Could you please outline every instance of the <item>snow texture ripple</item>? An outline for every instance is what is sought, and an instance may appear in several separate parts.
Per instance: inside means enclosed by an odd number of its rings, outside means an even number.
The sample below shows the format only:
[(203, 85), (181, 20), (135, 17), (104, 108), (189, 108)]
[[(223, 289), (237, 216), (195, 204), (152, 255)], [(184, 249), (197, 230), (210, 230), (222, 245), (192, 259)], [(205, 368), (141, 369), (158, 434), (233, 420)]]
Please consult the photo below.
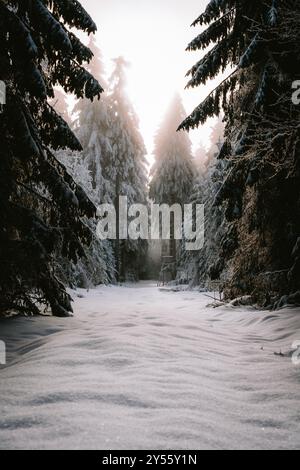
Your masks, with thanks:
[(293, 342), (300, 339), (300, 312), (296, 309), (287, 309), (273, 313), (244, 308), (223, 307), (215, 309), (206, 306), (211, 300), (198, 292), (171, 292), (159, 289), (153, 285), (142, 283), (136, 286), (118, 287), (104, 287), (88, 292), (72, 293), (76, 297), (74, 318), (63, 320), (55, 318), (18, 318), (0, 323), (0, 339), (6, 341), (8, 349), (8, 364), (0, 370), (1, 415), (0, 420), (0, 449), (6, 449), (296, 449), (300, 447), (300, 367), (292, 363), (290, 351)]

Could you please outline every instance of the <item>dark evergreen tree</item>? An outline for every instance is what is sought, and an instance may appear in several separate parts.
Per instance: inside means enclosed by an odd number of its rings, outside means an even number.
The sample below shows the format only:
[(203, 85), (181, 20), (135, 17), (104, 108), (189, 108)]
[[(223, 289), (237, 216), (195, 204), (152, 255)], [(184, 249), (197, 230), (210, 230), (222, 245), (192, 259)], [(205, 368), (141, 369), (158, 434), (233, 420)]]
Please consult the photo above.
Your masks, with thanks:
[[(217, 260), (214, 272), (217, 277), (221, 275), (225, 259), (228, 272), (225, 294), (231, 297), (254, 292), (254, 298), (271, 303), (282, 294), (298, 291), (300, 278), (297, 244), (300, 235), (299, 216), (299, 185), (300, 181), (299, 164), (299, 107), (294, 106), (291, 99), (293, 81), (300, 77), (294, 72), (299, 70), (300, 6), (298, 1), (288, 0), (244, 1), (230, 0), (211, 0), (205, 11), (193, 24), (207, 27), (188, 46), (189, 50), (201, 50), (213, 45), (204, 56), (187, 74), (191, 77), (187, 87), (197, 87), (233, 66), (233, 71), (194, 111), (179, 127), (185, 130), (194, 128), (205, 122), (207, 118), (218, 114), (224, 109), (226, 122), (226, 139), (220, 154), (221, 158), (228, 160), (221, 187), (216, 198), (216, 204), (225, 204), (227, 218), (232, 228), (224, 238), (220, 252), (221, 263)], [(233, 232), (237, 234), (238, 243), (230, 244), (230, 237)]]
[(91, 241), (91, 232), (83, 220), (83, 216), (94, 217), (95, 209), (83, 190), (74, 181), (63, 166), (49, 149), (69, 147), (73, 150), (81, 150), (81, 146), (64, 121), (47, 102), (47, 98), (54, 98), (54, 87), (61, 85), (66, 92), (74, 93), (78, 98), (99, 98), (103, 89), (90, 73), (83, 68), (83, 64), (92, 58), (92, 54), (67, 27), (74, 27), (89, 33), (96, 31), (95, 24), (77, 0), (50, 1), (44, 0), (0, 1), (0, 79), (6, 83), (7, 93), (7, 103), (0, 117), (1, 140), (0, 151), (0, 215), (1, 219), (0, 238), (0, 258), (1, 262), (0, 285), (0, 312), (12, 309), (27, 313), (38, 313), (42, 305), (49, 306), (55, 316), (67, 316), (72, 309), (69, 296), (64, 287), (54, 274), (54, 256), (59, 250), (65, 258), (76, 261), (78, 257), (83, 255), (83, 245)]

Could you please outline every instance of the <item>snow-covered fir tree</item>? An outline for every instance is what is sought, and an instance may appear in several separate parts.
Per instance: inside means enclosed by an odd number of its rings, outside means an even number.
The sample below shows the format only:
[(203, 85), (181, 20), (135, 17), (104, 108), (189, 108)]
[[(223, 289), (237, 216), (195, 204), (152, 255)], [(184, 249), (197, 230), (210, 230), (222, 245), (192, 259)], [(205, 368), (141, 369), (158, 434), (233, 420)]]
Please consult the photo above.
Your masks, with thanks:
[(72, 310), (70, 298), (63, 285), (55, 275), (54, 266), (58, 250), (67, 259), (75, 262), (83, 253), (83, 245), (90, 243), (92, 234), (83, 216), (93, 217), (96, 209), (83, 190), (74, 180), (50, 150), (69, 147), (73, 150), (80, 150), (81, 146), (62, 118), (48, 103), (48, 98), (54, 98), (54, 86), (62, 86), (65, 91), (89, 99), (99, 98), (103, 90), (97, 81), (82, 65), (91, 59), (92, 54), (68, 28), (76, 28), (88, 33), (95, 32), (96, 25), (78, 1), (74, 2), (30, 1), (9, 0), (0, 2), (0, 79), (6, 83), (7, 103), (0, 115), (1, 142), (0, 151), (0, 213), (1, 217), (0, 242), (1, 271), (0, 278), (0, 312), (11, 309), (27, 313), (38, 313), (42, 306), (50, 307), (54, 315), (65, 316)]
[[(150, 197), (156, 204), (167, 204), (171, 206), (178, 203), (182, 206), (189, 201), (194, 182), (196, 175), (196, 166), (193, 159), (192, 146), (189, 136), (186, 132), (176, 132), (178, 125), (186, 115), (180, 94), (176, 94), (158, 131), (155, 138), (155, 147), (154, 151), (155, 161), (152, 171), (152, 178), (150, 184)], [(162, 271), (170, 268), (164, 265), (164, 260), (169, 257), (173, 259), (173, 266), (170, 267), (171, 272), (168, 274), (172, 277), (176, 277), (177, 262), (181, 248), (180, 243), (175, 240), (174, 225), (174, 220), (171, 218), (171, 237), (170, 241), (162, 240)]]
[[(98, 239), (96, 233), (96, 220), (91, 219), (87, 222), (92, 232), (92, 240), (89, 246), (85, 247), (83, 256), (78, 259), (76, 263), (67, 260), (60, 257), (57, 259), (56, 268), (60, 276), (66, 284), (73, 288), (90, 288), (102, 284), (109, 284), (115, 282), (115, 262), (112, 242), (108, 240), (103, 241)], [(83, 152), (71, 152), (67, 150), (60, 150), (55, 153), (60, 162), (64, 164), (76, 183), (80, 184), (83, 189), (93, 202), (98, 200), (100, 190), (94, 189), (92, 173), (86, 164), (86, 160), (83, 157)]]
[[(225, 214), (223, 208), (215, 204), (215, 199), (221, 187), (227, 162), (218, 159), (219, 153), (224, 140), (224, 128), (220, 117), (211, 129), (209, 150), (202, 154), (202, 164), (197, 164), (199, 169), (191, 197), (190, 202), (193, 204), (204, 204), (205, 208), (205, 236), (204, 247), (199, 251), (193, 251), (189, 252), (182, 250), (180, 264), (180, 270), (181, 276), (193, 286), (198, 285), (209, 288), (209, 279), (215, 280), (220, 277), (214, 273), (217, 259), (219, 264), (223, 262), (222, 269), (224, 268), (224, 262), (219, 257), (221, 244), (228, 225), (225, 218)], [(178, 281), (181, 280), (179, 276)]]
[[(119, 196), (127, 196), (129, 205), (136, 203), (141, 204), (147, 204), (147, 173), (146, 150), (143, 139), (139, 130), (139, 121), (136, 113), (126, 93), (126, 68), (128, 64), (122, 56), (114, 60), (114, 69), (110, 81), (110, 95), (109, 95), (112, 117), (110, 142), (112, 149), (111, 157), (104, 166), (104, 172), (112, 187), (112, 191), (118, 219), (119, 209)], [(141, 241), (123, 241), (119, 240), (119, 227), (117, 227), (117, 239), (115, 245), (116, 268), (119, 280), (131, 278), (138, 278), (140, 272), (143, 267), (146, 247), (146, 243)]]
[(201, 141), (195, 152), (195, 160), (194, 158), (196, 168), (199, 175), (202, 175), (206, 173), (209, 163), (209, 157), (208, 152), (205, 146), (202, 141)]
[(210, 147), (207, 154), (209, 162), (212, 163), (212, 161), (216, 159), (220, 152), (224, 142), (225, 127), (225, 123), (223, 121), (223, 116), (219, 116), (214, 124), (211, 128), (210, 139)]
[(176, 203), (183, 204), (189, 200), (193, 180), (195, 176), (195, 167), (192, 152), (192, 145), (189, 137), (186, 132), (176, 132), (178, 125), (186, 115), (185, 110), (180, 95), (176, 94), (162, 123), (155, 137), (155, 147), (154, 152), (155, 162), (152, 169), (152, 175), (150, 186), (150, 198), (157, 203), (161, 204), (163, 203), (171, 205)]
[[(72, 126), (83, 148), (82, 152), (73, 152), (69, 150), (62, 150), (56, 153), (59, 160), (65, 165), (75, 181), (81, 185), (96, 206), (102, 203), (112, 202), (113, 195), (110, 181), (106, 179), (104, 174), (107, 163), (111, 157), (112, 150), (110, 142), (111, 124), (111, 112), (107, 92), (103, 92), (101, 101), (92, 101), (85, 99), (80, 99), (76, 104), (73, 111), (74, 120)], [(90, 246), (85, 248), (85, 256), (80, 259), (76, 265), (60, 261), (57, 265), (62, 264), (62, 272), (66, 282), (74, 287), (88, 287), (113, 282), (115, 278), (115, 264), (112, 241), (102, 241), (96, 238), (96, 222), (89, 221), (89, 225), (95, 235)], [(93, 58), (86, 68), (108, 89), (104, 74), (104, 66), (101, 52), (96, 43), (95, 35), (91, 35), (89, 43), (89, 47), (93, 54)], [(60, 98), (60, 106), (62, 109), (63, 97)]]
[(109, 178), (105, 173), (106, 167), (109, 167), (109, 163), (112, 157), (111, 136), (112, 118), (110, 102), (107, 95), (107, 90), (108, 86), (105, 80), (105, 72), (101, 52), (96, 43), (95, 37), (91, 36), (89, 47), (92, 51), (94, 55), (88, 67), (90, 72), (104, 85), (106, 92), (103, 93), (100, 101), (91, 102), (87, 99), (79, 100), (74, 108), (75, 120), (73, 124), (73, 128), (83, 148), (82, 156), (84, 160), (84, 166), (90, 171), (92, 178), (92, 193), (93, 199), (96, 204), (107, 202), (112, 202), (113, 192)]

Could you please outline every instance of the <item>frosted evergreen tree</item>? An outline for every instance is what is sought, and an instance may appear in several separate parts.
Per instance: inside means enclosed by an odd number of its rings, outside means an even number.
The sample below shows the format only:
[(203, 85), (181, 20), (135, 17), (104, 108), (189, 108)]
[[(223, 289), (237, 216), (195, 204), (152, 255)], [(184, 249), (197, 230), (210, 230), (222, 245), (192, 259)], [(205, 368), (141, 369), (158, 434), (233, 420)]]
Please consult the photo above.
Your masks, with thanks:
[[(205, 241), (203, 249), (196, 251), (187, 252), (182, 249), (180, 263), (181, 270), (184, 274), (184, 278), (190, 282), (193, 286), (198, 285), (202, 287), (210, 287), (208, 281), (219, 279), (219, 273), (218, 269), (224, 269), (224, 260), (219, 259), (220, 247), (228, 225), (226, 222), (223, 208), (215, 204), (215, 199), (220, 189), (226, 168), (227, 162), (223, 160), (218, 160), (218, 156), (224, 139), (224, 126), (219, 118), (211, 129), (209, 147), (209, 151), (206, 151), (205, 147), (200, 147), (201, 151), (200, 170), (198, 173), (190, 200), (191, 204), (204, 204), (205, 208)], [(234, 244), (233, 232), (231, 232), (232, 240)]]
[(209, 163), (209, 159), (207, 150), (202, 141), (201, 141), (195, 153), (195, 163), (199, 176), (205, 174)]
[[(109, 164), (112, 157), (111, 136), (111, 114), (110, 103), (106, 93), (103, 93), (101, 101), (79, 100), (74, 109), (76, 117), (73, 127), (76, 134), (83, 148), (82, 156), (84, 160), (84, 164), (91, 173), (92, 177), (93, 197), (96, 204), (112, 201), (113, 193), (110, 181), (105, 173), (105, 169)], [(94, 54), (93, 58), (88, 67), (90, 72), (107, 88), (108, 86), (104, 78), (105, 72), (100, 49), (97, 47), (95, 38), (93, 35), (90, 40), (89, 47)]]
[(210, 141), (211, 145), (208, 151), (208, 157), (211, 164), (213, 162), (212, 161), (218, 157), (224, 143), (225, 137), (225, 125), (223, 121), (223, 117), (221, 116), (220, 116), (211, 128)]
[[(57, 261), (56, 266), (60, 276), (66, 284), (73, 288), (91, 288), (103, 284), (109, 284), (115, 282), (115, 262), (112, 243), (109, 239), (104, 241), (97, 239), (96, 230), (97, 221), (92, 219), (87, 222), (93, 235), (91, 244), (87, 247), (85, 247), (84, 254), (76, 263), (66, 260), (60, 257)], [(83, 189), (92, 201), (97, 201), (100, 192), (94, 188), (92, 175), (81, 152), (71, 152), (68, 150), (61, 150), (56, 153), (57, 158), (64, 164), (76, 183), (80, 184)]]
[(210, 139), (210, 146), (208, 150), (207, 150), (202, 141), (200, 144), (195, 153), (195, 162), (199, 172), (204, 177), (208, 169), (212, 164), (219, 153), (221, 149), (224, 142), (224, 138), (225, 126), (222, 116), (219, 116), (216, 121), (211, 128)]
[(66, 93), (74, 93), (77, 98), (98, 99), (103, 91), (97, 80), (81, 65), (91, 60), (92, 54), (67, 27), (76, 28), (88, 33), (95, 32), (96, 25), (78, 1), (28, 1), (8, 0), (0, 3), (0, 78), (7, 85), (7, 103), (0, 115), (1, 144), (0, 149), (0, 213), (1, 217), (0, 242), (1, 271), (0, 278), (0, 312), (12, 309), (27, 313), (38, 313), (43, 305), (50, 307), (54, 315), (65, 316), (72, 310), (70, 297), (54, 272), (55, 257), (58, 251), (67, 259), (75, 262), (84, 252), (83, 245), (90, 243), (92, 234), (83, 217), (93, 217), (96, 209), (83, 190), (68, 173), (50, 149), (69, 148), (81, 151), (81, 146), (64, 121), (48, 103), (48, 98), (54, 98), (54, 87), (61, 85)]
[[(105, 178), (104, 169), (111, 157), (112, 150), (110, 142), (111, 124), (109, 101), (106, 93), (104, 91), (100, 101), (92, 101), (85, 99), (79, 99), (74, 108), (75, 120), (72, 126), (83, 147), (82, 152), (61, 151), (57, 153), (59, 160), (65, 165), (75, 181), (81, 185), (89, 197), (97, 206), (102, 203), (111, 202), (113, 197), (111, 183)], [(92, 244), (85, 250), (85, 256), (75, 264), (70, 265), (64, 262), (62, 271), (66, 281), (74, 287), (91, 287), (96, 285), (109, 283), (115, 280), (115, 264), (111, 241), (100, 241), (94, 234)], [(101, 51), (97, 46), (95, 36), (92, 35), (89, 42), (89, 47), (93, 54), (93, 58), (86, 68), (107, 88), (108, 86), (104, 77), (104, 68)], [(93, 233), (96, 234), (96, 222), (90, 221), (89, 225)]]
[(213, 276), (222, 276), (225, 261), (228, 271), (225, 293), (229, 298), (245, 294), (253, 294), (254, 300), (270, 305), (284, 293), (292, 293), (299, 289), (300, 268), (298, 242), (300, 232), (299, 219), (296, 215), (299, 211), (300, 201), (294, 190), (300, 183), (298, 159), (300, 135), (297, 123), (299, 119), (299, 107), (291, 105), (291, 92), (296, 70), (299, 70), (300, 4), (295, 0), (286, 1), (270, 0), (264, 1), (210, 0), (204, 13), (194, 22), (194, 26), (202, 26), (202, 32), (187, 46), (190, 51), (207, 50), (201, 59), (190, 69), (188, 87), (197, 87), (206, 83), (231, 67), (232, 71), (183, 122), (179, 128), (187, 130), (197, 127), (205, 122), (208, 117), (217, 116), (223, 108), (226, 122), (226, 138), (219, 157), (228, 162), (215, 203), (221, 205), (225, 202), (226, 214), (230, 227), (221, 245), (219, 255), (224, 265), (217, 260)]
[(188, 134), (184, 132), (176, 132), (178, 125), (186, 115), (182, 102), (181, 97), (177, 94), (174, 98), (166, 115), (164, 120), (157, 133), (155, 139), (155, 147), (154, 152), (155, 162), (152, 171), (152, 177), (150, 187), (150, 198), (157, 203), (161, 204), (163, 203), (172, 205), (176, 203), (183, 204), (189, 200), (192, 183), (194, 179), (195, 173), (192, 151), (192, 145)]
[[(114, 60), (114, 69), (110, 81), (110, 94), (109, 96), (112, 116), (111, 127), (112, 134), (110, 140), (112, 148), (112, 154), (110, 159), (104, 167), (105, 174), (113, 187), (114, 201), (117, 213), (117, 221), (119, 217), (119, 196), (127, 196), (129, 205), (134, 204), (147, 204), (147, 173), (146, 150), (143, 139), (139, 130), (139, 121), (136, 113), (126, 93), (126, 68), (128, 65), (122, 56)], [(136, 277), (143, 263), (145, 248), (145, 243), (138, 241), (129, 241), (124, 242), (119, 240), (119, 225), (117, 228), (117, 239), (115, 244), (116, 266), (119, 279), (124, 279), (129, 276)]]
[[(186, 132), (176, 132), (179, 123), (186, 115), (180, 95), (176, 94), (172, 102), (163, 122), (158, 131), (155, 138), (155, 147), (154, 151), (155, 161), (152, 171), (152, 178), (150, 184), (150, 197), (156, 204), (167, 204), (171, 206), (178, 203), (182, 206), (190, 200), (191, 193), (196, 176), (196, 167), (193, 160), (192, 149), (192, 145), (189, 137)], [(174, 224), (172, 221), (171, 230), (171, 240), (169, 243), (165, 241), (162, 245), (162, 250), (163, 254), (171, 256), (176, 261), (178, 254), (178, 244), (174, 238)]]

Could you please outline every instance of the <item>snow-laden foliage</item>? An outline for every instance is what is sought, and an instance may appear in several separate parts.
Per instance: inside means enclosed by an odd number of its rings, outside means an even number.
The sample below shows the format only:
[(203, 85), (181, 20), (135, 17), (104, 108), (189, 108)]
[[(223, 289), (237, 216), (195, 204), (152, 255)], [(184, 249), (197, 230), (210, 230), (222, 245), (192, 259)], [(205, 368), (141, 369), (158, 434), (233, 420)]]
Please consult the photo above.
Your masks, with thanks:
[(155, 163), (152, 169), (152, 175), (150, 187), (150, 198), (160, 204), (169, 204), (171, 205), (176, 203), (183, 204), (189, 200), (190, 192), (195, 174), (195, 170), (192, 153), (191, 142), (187, 133), (176, 133), (178, 125), (186, 115), (180, 96), (176, 95), (161, 126), (158, 131), (155, 138), (155, 147), (154, 151)]
[(188, 46), (190, 50), (210, 48), (197, 64), (188, 71), (189, 80), (188, 87), (196, 87), (218, 77), (220, 73), (226, 71), (227, 76), (194, 111), (191, 115), (182, 122), (180, 129), (188, 130), (197, 127), (210, 117), (224, 110), (226, 125), (226, 138), (219, 157), (224, 160), (222, 182), (214, 202), (224, 208), (229, 226), (216, 258), (216, 265), (220, 256), (223, 262), (214, 271), (214, 276), (222, 277), (226, 266), (225, 294), (230, 297), (252, 293), (254, 298), (271, 306), (284, 293), (290, 294), (299, 290), (300, 276), (298, 252), (295, 248), (300, 235), (299, 216), (299, 186), (300, 182), (299, 153), (300, 138), (299, 127), (300, 108), (292, 104), (292, 82), (299, 78), (300, 60), (299, 52), (300, 36), (300, 6), (298, 1), (281, 1), (272, 0), (262, 1), (211, 0), (204, 12), (193, 25), (206, 25), (206, 29)]
[[(209, 287), (208, 280), (219, 278), (220, 267), (224, 270), (224, 262), (220, 256), (220, 247), (227, 229), (227, 225), (223, 208), (215, 204), (216, 197), (222, 184), (223, 175), (226, 167), (226, 162), (217, 159), (224, 140), (224, 125), (220, 117), (212, 128), (210, 138), (210, 147), (207, 151), (202, 144), (196, 152), (197, 177), (190, 198), (190, 202), (194, 204), (205, 204), (205, 243), (203, 249), (191, 252), (181, 251), (180, 267), (179, 272), (184, 279), (194, 286)], [(177, 277), (177, 281), (181, 281), (180, 277)]]
[[(222, 106), (225, 110), (231, 99), (232, 93), (239, 88), (248, 85), (244, 69), (253, 66), (257, 67), (256, 81), (253, 85), (257, 91), (261, 88), (261, 82), (264, 77), (258, 72), (263, 70), (266, 64), (270, 67), (276, 67), (279, 52), (271, 39), (272, 35), (276, 42), (276, 33), (275, 29), (278, 19), (278, 2), (274, 0), (263, 2), (257, 0), (250, 2), (245, 1), (229, 0), (216, 1), (212, 0), (207, 7), (206, 11), (192, 25), (205, 24), (209, 26), (188, 46), (188, 50), (196, 50), (205, 49), (209, 46), (213, 46), (196, 65), (189, 70), (188, 74), (190, 78), (187, 87), (196, 87), (218, 76), (220, 72), (226, 71), (230, 66), (234, 71), (207, 97), (179, 127), (187, 130), (196, 127), (201, 123), (205, 122), (206, 117), (218, 115)], [(288, 7), (284, 1), (281, 7), (282, 11), (292, 10), (295, 3), (293, 0)], [(258, 103), (252, 102), (249, 111), (254, 111)], [(279, 77), (273, 76), (272, 79), (278, 82)]]
[[(106, 175), (106, 168), (112, 158), (112, 147), (111, 143), (112, 131), (112, 113), (110, 103), (107, 93), (103, 93), (101, 101), (94, 101), (92, 104), (88, 99), (78, 101), (73, 112), (76, 117), (73, 128), (83, 148), (82, 156), (84, 161), (83, 167), (90, 171), (92, 178), (92, 198), (96, 205), (107, 202), (113, 202), (113, 190), (109, 175)], [(90, 72), (100, 81), (106, 85), (104, 75), (104, 68), (101, 52), (97, 46), (93, 35), (90, 41), (89, 47), (93, 52), (94, 56), (88, 67)]]
[[(80, 100), (76, 103), (73, 113), (75, 119), (72, 126), (83, 148), (81, 152), (73, 152), (67, 151), (58, 153), (58, 158), (65, 164), (75, 181), (79, 182), (94, 204), (112, 203), (118, 212), (119, 196), (127, 196), (129, 204), (137, 203), (142, 204), (147, 204), (147, 172), (145, 156), (146, 152), (144, 144), (138, 128), (138, 119), (132, 106), (126, 94), (125, 61), (121, 58), (116, 60), (115, 69), (110, 80), (110, 85), (106, 84), (101, 53), (92, 37), (89, 46), (94, 56), (87, 69), (105, 85), (109, 92), (103, 93), (101, 101), (92, 103), (88, 100)], [(105, 283), (112, 280), (116, 277), (120, 280), (136, 280), (145, 268), (146, 243), (141, 241), (121, 240), (103, 242), (94, 239), (90, 247), (85, 249), (85, 257), (74, 267), (63, 266), (65, 277), (71, 281), (72, 285), (85, 285)]]
[[(111, 111), (111, 130), (110, 143), (112, 150), (111, 156), (104, 165), (103, 169), (105, 176), (110, 183), (112, 190), (113, 199), (118, 215), (119, 207), (119, 196), (127, 196), (129, 205), (134, 204), (147, 204), (147, 174), (146, 149), (139, 128), (139, 121), (134, 109), (126, 94), (126, 68), (127, 64), (123, 57), (119, 57), (115, 62), (114, 70), (110, 79), (110, 92), (109, 96)], [(141, 241), (126, 241), (116, 240), (115, 247), (116, 267), (119, 279), (136, 279), (144, 266), (145, 251), (148, 244)]]
[[(180, 95), (176, 94), (164, 119), (155, 137), (155, 147), (154, 151), (155, 161), (152, 170), (150, 186), (150, 197), (156, 204), (167, 204), (171, 206), (178, 203), (182, 206), (189, 201), (196, 174), (196, 166), (193, 160), (191, 141), (187, 133), (177, 133), (176, 131), (178, 124), (186, 115)], [(180, 243), (175, 240), (174, 223), (171, 218), (171, 240), (162, 242), (162, 252), (163, 256), (172, 256), (175, 264), (166, 267), (167, 271), (170, 267), (171, 278), (175, 276), (177, 262), (181, 248)]]
[[(97, 206), (102, 203), (112, 202), (113, 195), (110, 181), (105, 178), (105, 167), (112, 156), (112, 149), (110, 141), (111, 129), (111, 113), (107, 94), (103, 93), (101, 101), (78, 100), (73, 111), (75, 117), (72, 126), (82, 146), (82, 152), (63, 151), (57, 152), (58, 159), (64, 164), (76, 182), (80, 184), (91, 200)], [(60, 269), (66, 282), (74, 287), (88, 287), (112, 282), (115, 278), (115, 264), (112, 241), (100, 241), (96, 236), (96, 223), (89, 222), (90, 227), (94, 234), (91, 245), (85, 248), (85, 256), (80, 259), (77, 264), (69, 264), (60, 260), (58, 264), (63, 265)], [(91, 36), (89, 48), (93, 53), (93, 58), (88, 65), (88, 71), (107, 87), (104, 75), (104, 69), (101, 53), (96, 44), (95, 37)], [(64, 96), (59, 95), (57, 106), (63, 112), (67, 112)]]
[[(74, 288), (80, 287), (87, 288), (103, 284), (108, 284), (115, 281), (115, 262), (112, 243), (109, 241), (102, 241), (97, 238), (96, 233), (96, 221), (90, 220), (88, 224), (93, 234), (93, 238), (91, 244), (84, 249), (84, 255), (75, 263), (71, 263), (64, 259), (60, 258), (56, 262), (58, 272), (67, 285)], [(69, 173), (73, 177), (75, 182), (81, 185), (83, 189), (90, 199), (96, 203), (99, 197), (99, 189), (94, 187), (93, 175), (88, 167), (84, 158), (82, 152), (71, 152), (68, 150), (61, 150), (56, 153), (57, 157), (66, 167)]]
[(59, 249), (64, 257), (75, 262), (83, 253), (83, 245), (89, 244), (92, 238), (91, 230), (83, 220), (84, 216), (93, 217), (96, 209), (85, 193), (49, 149), (69, 147), (74, 150), (79, 150), (81, 146), (58, 113), (49, 105), (47, 98), (54, 98), (54, 87), (60, 85), (67, 91), (72, 91), (79, 97), (93, 99), (100, 96), (102, 88), (94, 77), (81, 66), (87, 55), (87, 50), (74, 35), (67, 30), (66, 23), (88, 32), (95, 31), (96, 27), (79, 2), (70, 0), (57, 2), (37, 0), (29, 1), (8, 0), (0, 3), (0, 79), (6, 83), (7, 101), (0, 116), (1, 143), (0, 150), (0, 213), (1, 217), (0, 244), (1, 271), (0, 278), (0, 312), (12, 309), (28, 313), (38, 313), (40, 307), (44, 305), (51, 308), (53, 315), (66, 316), (72, 310), (70, 298), (62, 284), (54, 274), (54, 259)]

